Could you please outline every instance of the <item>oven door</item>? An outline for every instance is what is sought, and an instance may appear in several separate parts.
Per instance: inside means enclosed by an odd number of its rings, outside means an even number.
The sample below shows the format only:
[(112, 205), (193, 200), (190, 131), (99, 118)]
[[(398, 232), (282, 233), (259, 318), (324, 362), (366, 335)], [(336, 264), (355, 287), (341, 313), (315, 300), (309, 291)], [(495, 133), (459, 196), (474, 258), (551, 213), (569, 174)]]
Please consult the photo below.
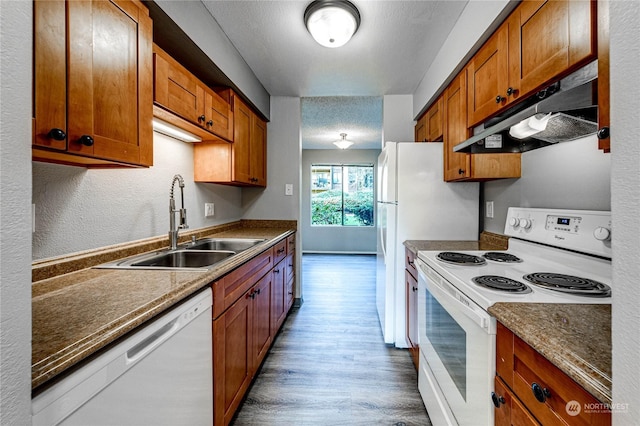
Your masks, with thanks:
[(464, 425), (493, 425), (493, 407), (490, 398), (495, 372), (495, 346), (496, 320), (419, 259), (417, 263), (419, 272), (419, 294), (418, 299), (420, 363), (419, 388), (428, 412), (433, 424)]

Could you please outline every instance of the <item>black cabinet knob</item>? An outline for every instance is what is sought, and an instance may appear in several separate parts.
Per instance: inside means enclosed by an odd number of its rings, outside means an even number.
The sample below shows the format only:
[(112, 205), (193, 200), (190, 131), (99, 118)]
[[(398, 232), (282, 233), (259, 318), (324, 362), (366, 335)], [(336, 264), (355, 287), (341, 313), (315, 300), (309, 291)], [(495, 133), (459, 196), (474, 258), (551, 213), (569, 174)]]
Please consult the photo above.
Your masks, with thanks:
[(602, 127), (597, 131), (597, 135), (598, 139), (606, 139), (610, 137), (610, 131), (609, 127)]
[(501, 407), (499, 406), (505, 403), (505, 399), (503, 396), (499, 396), (494, 392), (491, 393), (491, 398), (493, 403), (496, 408), (497, 408)]
[(204, 122), (206, 119), (205, 115), (202, 115), (198, 117), (198, 122)]
[(52, 139), (59, 141), (65, 140), (66, 138), (66, 133), (61, 129), (57, 128), (53, 128), (48, 132), (47, 136)]
[(538, 384), (534, 382), (531, 388), (535, 398), (540, 402), (543, 403), (551, 396), (550, 392), (547, 388), (543, 388)]
[(503, 96), (498, 95), (497, 97), (496, 95), (496, 103), (499, 104), (507, 98), (501, 97)]
[(507, 96), (511, 96), (511, 95), (516, 93), (517, 91), (518, 90), (511, 87), (509, 87), (506, 92), (507, 94)]
[(78, 140), (79, 143), (85, 146), (89, 147), (94, 145), (94, 140), (91, 136), (87, 135), (82, 135)]
[(208, 125), (206, 126), (212, 127), (214, 123), (212, 122), (214, 121), (210, 120), (206, 123)]
[(466, 172), (464, 170), (460, 168), (458, 171), (459, 176), (460, 175), (462, 175)]

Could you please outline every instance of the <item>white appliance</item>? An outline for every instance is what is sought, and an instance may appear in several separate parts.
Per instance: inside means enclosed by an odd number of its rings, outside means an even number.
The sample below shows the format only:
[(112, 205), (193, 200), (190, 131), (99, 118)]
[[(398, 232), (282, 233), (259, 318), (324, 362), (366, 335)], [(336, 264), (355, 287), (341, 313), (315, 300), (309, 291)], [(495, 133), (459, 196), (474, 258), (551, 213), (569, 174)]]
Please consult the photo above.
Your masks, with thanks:
[(419, 389), (432, 422), (436, 425), (494, 425), (494, 413), (491, 397), (495, 372), (495, 351), (496, 319), (487, 313), (487, 308), (498, 302), (611, 304), (611, 212), (540, 209), (509, 208), (504, 233), (510, 237), (508, 250), (495, 252), (477, 251), (452, 252), (420, 251), (416, 262), (419, 270), (418, 323), (420, 353), (419, 374)]
[(477, 240), (479, 229), (479, 183), (446, 183), (443, 179), (443, 143), (387, 142), (378, 159), (377, 236), (377, 265), (376, 296), (377, 308), (385, 343), (403, 348), (407, 348), (406, 333), (406, 307), (403, 241), (408, 240)]
[(32, 426), (49, 425), (209, 425), (213, 423), (212, 331), (211, 315), (212, 297), (211, 289), (207, 288), (133, 334), (63, 378), (32, 399)]

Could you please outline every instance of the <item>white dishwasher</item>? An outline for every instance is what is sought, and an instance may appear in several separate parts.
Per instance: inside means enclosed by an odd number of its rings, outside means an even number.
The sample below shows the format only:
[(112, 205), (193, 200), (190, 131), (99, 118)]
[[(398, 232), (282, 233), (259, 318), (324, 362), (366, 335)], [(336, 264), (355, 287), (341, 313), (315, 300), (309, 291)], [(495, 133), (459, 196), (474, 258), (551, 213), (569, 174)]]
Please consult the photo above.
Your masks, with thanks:
[(212, 340), (211, 290), (207, 288), (151, 322), (68, 375), (32, 399), (32, 426), (49, 425), (133, 425), (137, 426), (154, 425), (211, 425), (213, 421)]

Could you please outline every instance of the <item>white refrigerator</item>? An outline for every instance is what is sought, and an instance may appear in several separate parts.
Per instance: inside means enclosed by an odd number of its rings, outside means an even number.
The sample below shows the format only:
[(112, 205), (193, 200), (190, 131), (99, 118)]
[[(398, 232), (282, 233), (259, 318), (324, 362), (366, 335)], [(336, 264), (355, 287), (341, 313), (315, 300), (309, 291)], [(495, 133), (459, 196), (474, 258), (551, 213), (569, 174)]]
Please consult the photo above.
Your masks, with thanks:
[(477, 240), (479, 232), (479, 183), (471, 182), (446, 183), (443, 179), (443, 143), (386, 142), (378, 160), (377, 189), (377, 252), (376, 303), (385, 343), (402, 348), (409, 346), (406, 340), (406, 305), (403, 242), (407, 240)]

